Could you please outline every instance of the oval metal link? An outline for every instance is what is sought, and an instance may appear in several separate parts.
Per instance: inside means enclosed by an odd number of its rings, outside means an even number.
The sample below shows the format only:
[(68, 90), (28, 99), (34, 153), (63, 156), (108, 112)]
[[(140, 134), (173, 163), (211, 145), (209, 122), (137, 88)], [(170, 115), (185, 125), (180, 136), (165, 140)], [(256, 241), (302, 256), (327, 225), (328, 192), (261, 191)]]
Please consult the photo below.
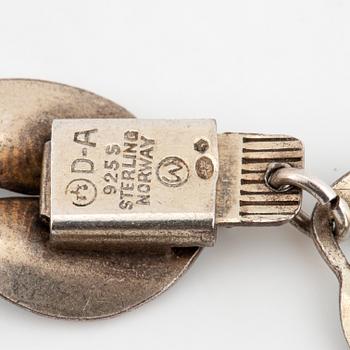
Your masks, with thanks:
[[(308, 192), (321, 204), (328, 207), (335, 225), (334, 232), (337, 240), (343, 240), (348, 238), (348, 234), (350, 222), (350, 210), (348, 204), (328, 185), (321, 180), (317, 178), (307, 175), (303, 169), (294, 168), (287, 164), (277, 163), (272, 163), (269, 167), (265, 177), (267, 184), (277, 192), (284, 191), (291, 186), (299, 188)], [(301, 210), (291, 222), (296, 227), (302, 232), (310, 236), (312, 235), (312, 224), (310, 216)]]
[(350, 303), (350, 266), (348, 261), (337, 240), (332, 231), (332, 229), (329, 224), (329, 209), (317, 203), (312, 215), (312, 238), (314, 241), (318, 250), (325, 261), (334, 273), (339, 281), (339, 286), (340, 294), (339, 298), (341, 322), (344, 334), (347, 341), (350, 347), (350, 315), (349, 311)]

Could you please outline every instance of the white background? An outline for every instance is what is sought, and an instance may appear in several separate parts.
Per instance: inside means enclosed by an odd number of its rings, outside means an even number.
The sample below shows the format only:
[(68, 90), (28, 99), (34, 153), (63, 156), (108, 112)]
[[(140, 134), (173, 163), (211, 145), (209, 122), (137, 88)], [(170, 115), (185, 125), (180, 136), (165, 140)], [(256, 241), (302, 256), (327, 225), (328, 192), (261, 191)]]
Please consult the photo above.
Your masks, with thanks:
[[(166, 1), (33, 1), (8, 1), (0, 1), (0, 78), (37, 78), (56, 81), (84, 88), (116, 101), (140, 118), (180, 118), (215, 117), (220, 131), (242, 131), (286, 133), (304, 140), (307, 155), (306, 164), (309, 171), (330, 183), (350, 169), (349, 149), (350, 105), (350, 3), (346, 0)], [(169, 291), (144, 307), (115, 319), (95, 322), (71, 322), (48, 319), (32, 314), (5, 301), (0, 300), (0, 349), (168, 349), (346, 349), (338, 316), (338, 287), (337, 280), (318, 254), (312, 242), (289, 226), (276, 228), (220, 230), (216, 247), (205, 250), (191, 270)]]

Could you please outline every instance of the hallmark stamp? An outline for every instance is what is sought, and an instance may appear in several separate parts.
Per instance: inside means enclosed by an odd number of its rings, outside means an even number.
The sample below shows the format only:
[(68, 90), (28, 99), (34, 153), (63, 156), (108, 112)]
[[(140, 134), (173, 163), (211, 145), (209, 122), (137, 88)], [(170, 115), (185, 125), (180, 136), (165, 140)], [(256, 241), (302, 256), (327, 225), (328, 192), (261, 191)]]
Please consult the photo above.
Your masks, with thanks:
[(175, 156), (171, 156), (163, 159), (159, 164), (157, 170), (157, 176), (160, 182), (164, 185), (168, 187), (177, 187), (181, 186), (186, 183), (189, 177), (189, 169), (186, 163), (180, 158)]
[(196, 165), (196, 170), (197, 174), (201, 179), (205, 179), (206, 180), (211, 178), (214, 172), (214, 166), (212, 161), (209, 157), (203, 156), (197, 160)]
[(82, 179), (76, 179), (70, 182), (67, 186), (65, 191), (66, 195), (70, 196), (73, 204), (80, 207), (86, 206), (94, 202), (96, 198), (97, 194), (97, 190), (95, 185), (89, 180), (81, 178)]

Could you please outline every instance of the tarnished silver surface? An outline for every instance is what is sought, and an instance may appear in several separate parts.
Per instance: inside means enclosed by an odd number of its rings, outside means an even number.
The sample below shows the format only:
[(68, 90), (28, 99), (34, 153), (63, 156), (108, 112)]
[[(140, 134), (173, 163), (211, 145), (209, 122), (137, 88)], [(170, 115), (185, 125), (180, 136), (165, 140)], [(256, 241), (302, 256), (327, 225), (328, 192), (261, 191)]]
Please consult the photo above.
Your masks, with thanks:
[(216, 221), (218, 225), (228, 226), (241, 225), (266, 225), (281, 224), (290, 220), (296, 215), (300, 208), (302, 196), (300, 190), (294, 188), (287, 192), (277, 193), (267, 186), (265, 180), (265, 174), (269, 165), (273, 162), (280, 162), (287, 163), (296, 168), (302, 168), (304, 161), (304, 152), (302, 143), (297, 139), (283, 135), (273, 135), (226, 133), (218, 135), (220, 168), (217, 189), (217, 208)]
[[(139, 305), (161, 293), (174, 283), (190, 265), (199, 252), (199, 248), (181, 248), (174, 250), (138, 250), (110, 253), (78, 252), (70, 251), (65, 252), (52, 250), (47, 244), (49, 229), (39, 218), (39, 209), (38, 198), (21, 198), (17, 199), (1, 199), (0, 204), (0, 294), (7, 299), (38, 313), (61, 318), (92, 319), (115, 315)], [(131, 114), (121, 107), (103, 98), (82, 90), (55, 83), (29, 80), (0, 80), (0, 187), (25, 193), (39, 194), (42, 155), (45, 142), (50, 139), (52, 120), (58, 118), (131, 118)]]
[[(213, 246), (216, 238), (215, 213), (215, 198), (218, 173), (218, 153), (216, 123), (212, 120), (179, 120), (91, 119), (87, 120), (78, 119), (74, 120), (57, 120), (53, 122), (50, 160), (45, 157), (43, 169), (47, 168), (45, 161), (49, 164), (50, 179), (43, 179), (42, 199), (51, 202), (44, 205), (44, 213), (50, 206), (51, 241), (55, 246), (88, 248), (92, 249), (131, 246)], [(207, 148), (199, 152), (196, 148), (199, 139), (207, 143)], [(51, 181), (50, 197), (46, 195), (47, 184)]]
[(0, 199), (0, 293), (9, 300), (19, 305), (41, 314), (62, 318), (83, 319), (92, 319), (112, 316), (140, 305), (164, 291), (175, 282), (193, 261), (198, 252), (198, 248), (185, 248), (174, 250), (169, 249), (161, 251), (140, 250), (109, 253), (62, 251), (55, 251), (48, 246), (48, 238), (49, 232), (39, 219), (38, 202), (36, 198)]
[[(167, 289), (188, 268), (200, 251), (200, 248), (169, 248), (154, 244), (147, 248), (137, 244), (110, 252), (54, 250), (48, 243), (49, 227), (45, 221), (40, 219), (38, 197), (0, 200), (0, 295), (35, 312), (62, 318), (90, 319), (112, 316), (141, 304)], [(217, 152), (219, 156), (219, 175), (217, 183), (215, 225), (251, 225), (284, 223), (294, 217), (300, 208), (301, 192), (293, 189), (284, 193), (275, 193), (265, 184), (264, 175), (270, 162), (284, 162), (296, 167), (303, 167), (303, 146), (297, 139), (279, 135), (229, 134), (218, 135), (218, 149), (214, 149), (216, 137), (205, 132), (198, 132), (191, 140), (191, 161), (187, 162), (176, 154), (164, 154), (157, 164), (155, 174), (166, 190), (177, 189), (179, 195), (183, 191), (182, 202), (176, 203), (175, 208), (186, 209), (189, 216), (193, 211), (193, 201), (197, 206), (195, 223), (204, 222), (203, 232), (201, 239), (208, 237), (213, 241), (213, 231), (208, 232), (208, 221), (213, 226), (215, 197), (213, 193), (217, 175)], [(131, 118), (132, 114), (112, 102), (82, 90), (50, 82), (18, 80), (0, 81), (0, 187), (25, 193), (38, 194), (44, 146), (46, 142), (45, 159), (49, 160), (50, 150), (51, 127), (53, 119), (120, 118)], [(82, 170), (85, 178), (72, 178), (65, 188), (78, 207), (91, 205), (98, 191), (96, 186), (88, 186), (90, 179), (86, 179), (89, 167)], [(43, 218), (50, 218), (52, 205), (51, 180), (52, 174), (60, 176), (60, 168), (52, 173), (48, 162), (44, 163), (40, 211)], [(181, 139), (186, 139), (185, 129), (172, 136), (179, 152), (182, 146)], [(190, 175), (198, 179), (189, 193), (184, 191)], [(73, 151), (72, 146), (58, 151), (64, 156)], [(77, 138), (81, 145), (88, 141), (82, 133)], [(88, 193), (81, 196), (78, 190), (82, 185)], [(159, 226), (155, 233), (166, 236)], [(88, 152), (82, 148), (81, 155), (86, 158)], [(168, 211), (165, 215), (174, 214), (174, 206)], [(158, 240), (145, 232), (143, 237)], [(111, 145), (107, 154), (117, 150)], [(185, 222), (186, 214), (177, 223)], [(136, 130), (129, 130), (131, 138)], [(136, 216), (128, 224), (137, 222)], [(177, 239), (175, 229), (171, 235)], [(210, 183), (209, 189), (203, 185)], [(107, 192), (114, 190), (108, 186)], [(87, 218), (94, 215), (89, 212)], [(82, 120), (81, 124), (90, 123)]]
[[(312, 215), (313, 233), (313, 237), (320, 254), (338, 278), (340, 286), (340, 306), (342, 326), (345, 336), (350, 348), (350, 266), (347, 259), (339, 245), (338, 241), (333, 233), (329, 208), (326, 206), (317, 205)], [(336, 182), (333, 188), (341, 198), (343, 198), (350, 205), (350, 173), (349, 173)]]
[(133, 117), (128, 111), (111, 101), (84, 90), (61, 84), (35, 80), (14, 79), (16, 80), (0, 80), (0, 187), (22, 193), (39, 194), (42, 158), (44, 145), (50, 138), (52, 121), (57, 118), (129, 118)]
[[(286, 186), (290, 186), (302, 189), (309, 193), (321, 204), (327, 206), (335, 225), (334, 229), (334, 233), (337, 239), (343, 240), (347, 238), (349, 234), (349, 215), (350, 211), (347, 203), (328, 185), (318, 178), (309, 175), (302, 169), (298, 169), (278, 163), (272, 163), (269, 167), (266, 176), (266, 182), (275, 189), (276, 192), (282, 191), (283, 192)], [(312, 234), (312, 223), (310, 217), (301, 210), (290, 222), (301, 231), (311, 236)]]

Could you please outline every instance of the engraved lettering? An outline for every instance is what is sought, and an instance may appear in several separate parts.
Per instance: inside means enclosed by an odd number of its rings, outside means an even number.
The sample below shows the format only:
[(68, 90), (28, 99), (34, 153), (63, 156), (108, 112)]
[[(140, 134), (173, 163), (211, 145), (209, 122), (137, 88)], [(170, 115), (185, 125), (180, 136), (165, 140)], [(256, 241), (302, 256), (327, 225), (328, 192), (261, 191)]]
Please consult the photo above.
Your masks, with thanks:
[(129, 210), (133, 209), (133, 203), (130, 201), (128, 201), (122, 200), (119, 205), (120, 209), (127, 209)]
[(96, 143), (91, 141), (90, 142), (90, 138), (91, 134), (95, 133), (99, 130), (97, 129), (92, 129), (90, 130), (74, 132), (74, 142), (91, 147), (96, 147)]
[(106, 154), (110, 155), (115, 154), (113, 155), (117, 155), (121, 152), (120, 147), (118, 144), (110, 144), (112, 145), (107, 145), (105, 149)]
[(150, 195), (138, 195), (139, 199), (136, 202), (136, 204), (141, 205), (150, 205)]
[[(122, 182), (120, 186), (120, 200), (119, 207), (122, 209), (132, 210), (135, 205), (151, 205), (151, 187), (153, 168), (153, 157), (155, 142), (156, 141), (143, 135), (138, 131), (131, 130), (124, 132), (124, 138), (122, 154), (121, 173)], [(128, 200), (125, 199), (126, 196)]]
[(136, 166), (136, 155), (134, 155), (124, 154), (123, 159), (124, 157), (123, 167), (131, 168), (135, 168)]
[(126, 131), (124, 134), (124, 136), (125, 140), (130, 141), (137, 141), (138, 139), (138, 135), (140, 134), (136, 131)]
[(74, 173), (93, 173), (94, 169), (94, 164), (91, 160), (87, 159), (83, 159), (81, 158), (73, 161), (71, 165), (71, 172)]
[(154, 145), (155, 141), (152, 139), (147, 139), (146, 137), (142, 136), (141, 137), (141, 141), (143, 142), (140, 147), (141, 148), (140, 152), (141, 156), (142, 156), (149, 159), (153, 159), (153, 156), (151, 152), (153, 152), (154, 148), (153, 146), (151, 147), (149, 147), (147, 146)]
[(129, 180), (133, 181), (135, 179), (134, 174), (135, 176), (135, 170), (123, 170), (122, 173), (122, 179), (125, 180)]
[(134, 184), (130, 183), (128, 183), (122, 182), (121, 185), (121, 190), (128, 190), (132, 191), (134, 188)]
[(141, 182), (149, 183), (151, 182), (152, 174), (152, 161), (144, 158), (141, 158), (140, 167), (138, 171), (138, 181)]
[(143, 148), (144, 148), (150, 145), (154, 145), (155, 144), (155, 140), (153, 139), (149, 139), (142, 135), (141, 137), (141, 141), (143, 142), (140, 147)]
[(126, 153), (124, 154), (131, 153), (135, 153), (137, 152), (136, 147), (137, 149), (137, 143), (135, 143), (125, 142), (124, 144), (125, 148), (124, 152)]
[(93, 136), (92, 135), (96, 133), (99, 129), (89, 129), (91, 130), (80, 131), (74, 132), (73, 138), (73, 142), (85, 146), (81, 148), (80, 152), (83, 158), (78, 158), (74, 160), (71, 164), (71, 173), (78, 173), (91, 174), (95, 171), (95, 166), (92, 160), (88, 159), (88, 147), (96, 147), (96, 142), (92, 141)]

